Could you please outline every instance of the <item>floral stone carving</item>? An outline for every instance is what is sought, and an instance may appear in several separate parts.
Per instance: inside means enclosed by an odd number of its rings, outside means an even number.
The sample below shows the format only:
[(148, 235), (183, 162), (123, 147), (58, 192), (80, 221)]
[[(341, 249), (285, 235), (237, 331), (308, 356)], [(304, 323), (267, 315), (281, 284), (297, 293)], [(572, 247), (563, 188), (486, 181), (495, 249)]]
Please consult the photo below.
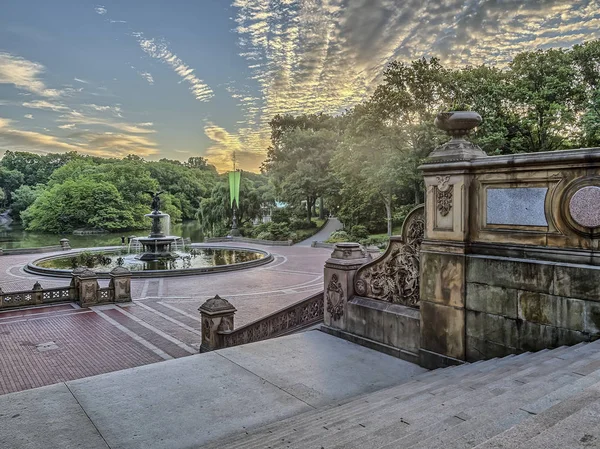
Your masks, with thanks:
[(355, 279), (355, 289), (358, 295), (370, 298), (413, 307), (419, 307), (419, 294), (420, 247), (424, 236), (425, 223), (424, 218), (424, 206), (422, 205), (412, 210), (404, 222), (401, 238), (393, 237), (383, 256), (363, 266), (357, 271)]
[(327, 310), (331, 315), (334, 320), (338, 320), (343, 314), (343, 289), (341, 284), (339, 281), (337, 274), (333, 274), (333, 275), (328, 285), (326, 293), (327, 306)]
[(447, 216), (450, 211), (452, 207), (453, 199), (453, 190), (452, 185), (449, 185), (449, 176), (448, 175), (444, 176), (437, 176), (438, 185), (436, 189), (436, 206), (438, 210), (442, 216)]

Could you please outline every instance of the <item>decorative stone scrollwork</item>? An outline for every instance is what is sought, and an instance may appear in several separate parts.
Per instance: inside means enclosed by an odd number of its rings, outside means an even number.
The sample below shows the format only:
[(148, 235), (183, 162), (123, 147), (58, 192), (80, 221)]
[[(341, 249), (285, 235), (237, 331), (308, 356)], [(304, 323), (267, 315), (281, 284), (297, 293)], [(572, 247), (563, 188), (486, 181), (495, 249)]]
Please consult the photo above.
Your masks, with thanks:
[(338, 320), (343, 314), (343, 289), (341, 284), (339, 281), (337, 274), (333, 274), (333, 275), (328, 285), (326, 293), (327, 306), (327, 310), (331, 315), (334, 320)]
[(355, 290), (358, 295), (413, 307), (419, 307), (419, 292), (420, 247), (424, 236), (425, 223), (424, 218), (424, 206), (422, 205), (412, 210), (405, 220), (401, 237), (392, 237), (390, 243), (383, 256), (361, 267), (357, 272), (355, 278)]
[(438, 184), (436, 190), (436, 206), (438, 210), (442, 216), (447, 216), (450, 211), (452, 207), (453, 199), (453, 192), (452, 185), (449, 184), (450, 175), (444, 176), (437, 176)]

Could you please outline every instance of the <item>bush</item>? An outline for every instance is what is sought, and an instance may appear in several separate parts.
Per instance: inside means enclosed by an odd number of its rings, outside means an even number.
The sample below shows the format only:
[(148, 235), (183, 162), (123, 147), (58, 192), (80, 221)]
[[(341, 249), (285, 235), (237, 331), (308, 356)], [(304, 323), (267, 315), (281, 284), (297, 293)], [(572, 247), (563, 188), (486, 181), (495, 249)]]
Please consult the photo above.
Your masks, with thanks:
[(360, 225), (356, 225), (351, 227), (350, 234), (352, 238), (358, 241), (365, 239), (369, 237), (369, 233), (366, 227), (367, 226)]
[(360, 241), (361, 244), (368, 247), (369, 246), (375, 246), (379, 248), (380, 249), (385, 249), (387, 246), (389, 242), (389, 237), (387, 236), (372, 236), (374, 237), (369, 237)]
[(290, 221), (289, 226), (291, 230), (298, 230), (313, 229), (317, 227), (316, 223), (311, 221), (310, 223), (306, 220), (293, 219), (291, 220)]
[(253, 237), (258, 239), (267, 240), (282, 241), (291, 239), (291, 232), (288, 225), (285, 223), (278, 223), (270, 222), (268, 223), (263, 223), (255, 227), (253, 233)]
[(333, 243), (348, 242), (352, 240), (350, 236), (346, 231), (340, 230), (332, 233), (328, 239), (327, 238), (326, 243)]
[(290, 223), (291, 216), (291, 212), (290, 209), (286, 208), (278, 208), (280, 209), (276, 209), (272, 210), (271, 214), (271, 218), (272, 222), (279, 223)]

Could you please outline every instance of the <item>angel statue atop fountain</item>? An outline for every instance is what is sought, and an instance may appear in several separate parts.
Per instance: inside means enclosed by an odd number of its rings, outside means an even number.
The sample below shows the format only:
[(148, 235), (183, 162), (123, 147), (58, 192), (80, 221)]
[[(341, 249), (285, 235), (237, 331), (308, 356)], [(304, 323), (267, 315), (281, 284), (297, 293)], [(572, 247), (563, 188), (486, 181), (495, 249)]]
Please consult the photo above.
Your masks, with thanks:
[(152, 203), (151, 207), (153, 213), (159, 213), (160, 211), (160, 196), (158, 196), (164, 192), (164, 191), (157, 192), (155, 193), (150, 191), (146, 191), (145, 193), (149, 193), (152, 197)]

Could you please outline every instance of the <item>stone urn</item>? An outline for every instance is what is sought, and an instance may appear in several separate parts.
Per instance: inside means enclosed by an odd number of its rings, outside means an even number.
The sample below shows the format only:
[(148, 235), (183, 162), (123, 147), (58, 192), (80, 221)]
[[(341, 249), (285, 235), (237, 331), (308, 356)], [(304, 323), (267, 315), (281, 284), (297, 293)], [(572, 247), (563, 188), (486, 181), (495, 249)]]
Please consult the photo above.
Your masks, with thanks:
[(447, 132), (450, 135), (454, 137), (462, 137), (467, 135), (470, 131), (478, 126), (482, 122), (482, 118), (477, 112), (471, 111), (449, 111), (439, 113), (436, 117), (434, 123), (437, 128)]
[(477, 112), (471, 111), (450, 111), (439, 113), (436, 117), (434, 123), (436, 127), (444, 131), (452, 137), (450, 141), (435, 149), (428, 157), (426, 163), (444, 162), (469, 160), (488, 156), (478, 146), (466, 140), (465, 138), (471, 130), (475, 128), (482, 122), (482, 118)]

